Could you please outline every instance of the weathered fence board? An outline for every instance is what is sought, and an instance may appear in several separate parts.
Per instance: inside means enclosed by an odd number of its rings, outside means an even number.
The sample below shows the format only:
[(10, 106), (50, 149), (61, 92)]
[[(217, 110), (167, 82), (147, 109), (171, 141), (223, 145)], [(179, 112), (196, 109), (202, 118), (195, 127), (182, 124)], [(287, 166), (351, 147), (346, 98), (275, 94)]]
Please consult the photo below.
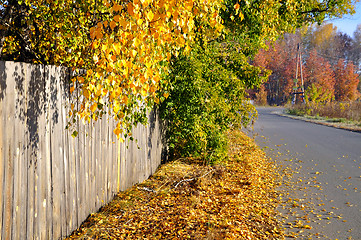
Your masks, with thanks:
[(76, 92), (71, 96), (69, 92), (70, 84), (69, 72), (66, 68), (0, 61), (0, 224), (0, 239), (58, 239), (68, 235), (79, 226), (91, 212), (95, 212), (103, 205), (110, 201), (119, 190), (124, 190), (134, 184), (144, 180), (155, 171), (161, 161), (162, 141), (161, 127), (154, 113), (150, 114), (150, 123), (148, 127), (138, 126), (132, 131), (136, 142), (127, 140), (124, 144), (117, 140), (112, 131), (115, 124), (112, 117), (105, 117), (99, 121), (86, 124), (79, 122), (74, 126), (79, 134), (77, 138), (71, 137), (71, 133), (66, 130), (70, 101), (78, 105)]

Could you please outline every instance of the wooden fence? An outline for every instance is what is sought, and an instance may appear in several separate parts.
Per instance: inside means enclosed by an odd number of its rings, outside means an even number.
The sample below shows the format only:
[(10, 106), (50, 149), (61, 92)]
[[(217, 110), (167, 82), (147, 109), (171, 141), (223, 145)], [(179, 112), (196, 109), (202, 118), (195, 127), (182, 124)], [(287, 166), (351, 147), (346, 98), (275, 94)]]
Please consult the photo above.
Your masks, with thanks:
[(57, 239), (67, 236), (81, 224), (89, 214), (96, 211), (103, 205), (109, 202), (116, 193), (148, 178), (160, 164), (163, 145), (162, 141), (161, 126), (155, 113), (150, 114), (150, 123), (147, 127), (139, 126), (133, 130), (133, 135), (139, 142), (131, 141), (121, 144), (112, 133), (114, 122), (105, 118), (87, 125), (78, 122), (76, 127), (79, 134), (77, 138), (72, 138), (66, 129), (69, 100), (69, 76), (67, 68), (0, 61), (0, 217), (0, 239)]

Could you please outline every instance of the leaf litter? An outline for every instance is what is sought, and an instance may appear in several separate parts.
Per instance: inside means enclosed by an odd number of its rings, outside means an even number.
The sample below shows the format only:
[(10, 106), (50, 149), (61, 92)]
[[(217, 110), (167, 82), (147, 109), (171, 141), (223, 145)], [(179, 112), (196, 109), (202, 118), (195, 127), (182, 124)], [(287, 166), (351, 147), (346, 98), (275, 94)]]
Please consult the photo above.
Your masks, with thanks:
[[(118, 193), (112, 201), (103, 207), (96, 213), (91, 214), (87, 219), (68, 239), (209, 239), (285, 239), (283, 227), (277, 217), (278, 213), (276, 209), (279, 195), (276, 191), (278, 174), (275, 166), (260, 148), (252, 140), (239, 130), (234, 130), (229, 135), (230, 149), (227, 160), (211, 165), (204, 165), (202, 161), (195, 159), (180, 159), (164, 164), (147, 180), (134, 186), (126, 191)], [(299, 222), (294, 225), (306, 229), (311, 226)]]

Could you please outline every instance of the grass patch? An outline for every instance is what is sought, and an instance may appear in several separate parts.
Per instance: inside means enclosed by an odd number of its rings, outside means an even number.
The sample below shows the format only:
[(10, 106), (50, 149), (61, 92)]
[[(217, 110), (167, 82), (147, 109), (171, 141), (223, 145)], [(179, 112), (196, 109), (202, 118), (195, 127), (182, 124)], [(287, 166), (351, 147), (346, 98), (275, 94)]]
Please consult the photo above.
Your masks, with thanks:
[(334, 102), (323, 104), (311, 104), (313, 103), (306, 104), (302, 104), (291, 106), (287, 108), (286, 113), (292, 115), (305, 117), (309, 119), (319, 120), (324, 121), (330, 123), (336, 123), (352, 125), (357, 127), (361, 127), (361, 102), (356, 101), (354, 102)]
[(352, 102), (334, 102), (323, 104), (314, 104), (310, 103), (308, 104), (299, 104), (294, 106), (288, 107), (288, 113), (292, 115), (303, 116), (307, 115), (312, 116), (317, 116), (325, 118), (335, 119), (334, 121), (344, 122), (348, 121), (361, 122), (361, 102), (357, 101)]
[(240, 131), (234, 131), (229, 135), (230, 149), (227, 160), (215, 165), (205, 165), (192, 159), (182, 159), (162, 165), (152, 177), (140, 184), (136, 185), (127, 191), (121, 192), (109, 204), (105, 206), (97, 213), (92, 214), (68, 239), (86, 239), (90, 238), (99, 239), (281, 239), (285, 236), (276, 217), (275, 167), (253, 141)]
[(332, 118), (334, 119), (330, 119), (326, 120), (329, 122), (340, 123), (345, 123), (349, 122), (347, 119), (343, 118)]

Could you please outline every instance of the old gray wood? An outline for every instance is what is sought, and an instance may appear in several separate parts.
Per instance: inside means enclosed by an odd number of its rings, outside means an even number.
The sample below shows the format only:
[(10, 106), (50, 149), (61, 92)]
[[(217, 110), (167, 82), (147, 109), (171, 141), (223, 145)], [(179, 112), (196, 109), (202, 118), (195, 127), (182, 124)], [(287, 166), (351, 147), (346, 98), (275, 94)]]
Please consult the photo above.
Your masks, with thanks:
[(72, 101), (79, 108), (79, 94), (76, 90), (70, 95), (70, 70), (60, 67), (0, 61), (0, 218), (0, 239), (59, 239), (68, 235), (74, 230), (91, 214), (110, 201), (119, 190), (124, 190), (150, 176), (161, 163), (162, 139), (159, 122), (152, 116), (150, 126), (138, 126), (133, 129), (133, 135), (137, 142), (127, 140), (122, 144), (112, 132), (116, 124), (111, 116), (104, 116), (103, 119), (84, 124), (80, 120), (72, 127), (80, 133), (77, 138), (71, 137), (71, 132), (65, 129), (68, 121), (69, 106)]

